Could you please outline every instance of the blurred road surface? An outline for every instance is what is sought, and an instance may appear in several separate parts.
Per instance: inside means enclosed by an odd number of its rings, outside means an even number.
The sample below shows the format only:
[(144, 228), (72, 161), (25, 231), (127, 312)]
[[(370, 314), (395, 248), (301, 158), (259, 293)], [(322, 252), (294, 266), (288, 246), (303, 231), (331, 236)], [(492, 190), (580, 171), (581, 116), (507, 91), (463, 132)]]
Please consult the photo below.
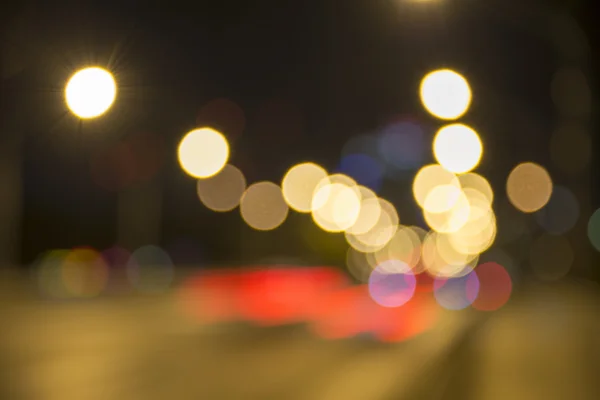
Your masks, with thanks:
[(581, 283), (567, 283), (552, 286), (530, 285), (514, 296), (506, 307), (494, 313), (446, 312), (431, 331), (404, 343), (383, 344), (364, 338), (330, 341), (317, 338), (302, 326), (261, 328), (243, 324), (204, 326), (184, 316), (173, 293), (157, 297), (102, 298), (84, 302), (43, 302), (28, 294), (27, 290), (5, 279), (2, 284), (0, 311), (2, 320), (0, 331), (0, 399), (22, 400), (179, 399), (342, 399), (346, 400), (425, 399), (529, 400), (534, 399), (600, 399), (600, 299), (597, 286)]

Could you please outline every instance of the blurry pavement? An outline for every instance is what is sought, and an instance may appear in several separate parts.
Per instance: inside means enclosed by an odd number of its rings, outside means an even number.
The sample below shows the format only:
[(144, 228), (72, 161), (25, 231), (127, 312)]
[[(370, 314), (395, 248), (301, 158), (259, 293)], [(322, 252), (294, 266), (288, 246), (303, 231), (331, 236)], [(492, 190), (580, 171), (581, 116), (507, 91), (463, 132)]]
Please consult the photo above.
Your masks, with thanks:
[(500, 311), (487, 314), (464, 311), (444, 313), (434, 329), (405, 343), (383, 344), (363, 337), (336, 341), (319, 339), (302, 326), (259, 328), (246, 324), (202, 325), (184, 316), (173, 294), (156, 297), (101, 298), (84, 302), (43, 302), (23, 293), (28, 292), (4, 279), (1, 292), (0, 365), (0, 399), (69, 400), (124, 399), (330, 399), (358, 400), (399, 399), (475, 399), (479, 400), (558, 399), (600, 399), (600, 299), (597, 286), (585, 283), (564, 283), (560, 285), (530, 285), (519, 293)]

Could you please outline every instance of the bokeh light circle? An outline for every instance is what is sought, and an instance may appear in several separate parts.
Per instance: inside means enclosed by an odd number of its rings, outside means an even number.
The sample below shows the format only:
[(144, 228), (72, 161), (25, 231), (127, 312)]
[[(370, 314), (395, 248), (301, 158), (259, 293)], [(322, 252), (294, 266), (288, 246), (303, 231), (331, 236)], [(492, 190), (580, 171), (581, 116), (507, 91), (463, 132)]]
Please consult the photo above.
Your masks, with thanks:
[(509, 301), (512, 290), (512, 278), (503, 266), (495, 262), (488, 262), (479, 265), (475, 270), (479, 283), (479, 292), (476, 299), (473, 302), (472, 307), (481, 311), (494, 311), (500, 308)]
[(473, 172), (458, 175), (458, 179), (462, 188), (466, 190), (470, 189), (475, 190), (482, 194), (486, 198), (490, 205), (493, 203), (494, 197), (494, 193), (492, 188), (490, 184), (486, 178), (478, 174)]
[(381, 214), (381, 206), (379, 199), (373, 191), (363, 186), (358, 186), (360, 194), (360, 199), (359, 212), (356, 221), (344, 231), (351, 234), (362, 234), (367, 232), (373, 228), (377, 223)]
[(467, 112), (471, 103), (472, 95), (470, 87), (467, 81), (463, 76), (456, 72), (448, 69), (440, 69), (432, 72), (426, 75), (423, 79), (420, 86), (420, 97), (423, 105), (429, 113), (438, 118), (446, 120), (451, 120), (459, 118)]
[(466, 308), (472, 304), (476, 299), (479, 293), (480, 287), (480, 283), (478, 278), (473, 270), (469, 274), (460, 277), (447, 279), (437, 277), (434, 281), (434, 295), (439, 305), (444, 308), (450, 310), (461, 310)]
[(272, 182), (262, 181), (250, 185), (245, 192), (242, 197), (240, 205), (240, 212), (245, 222), (251, 227), (257, 230), (264, 231), (273, 230), (282, 224), (288, 216), (289, 208), (285, 201), (280, 187)]
[(367, 283), (373, 268), (366, 253), (360, 252), (351, 247), (349, 247), (346, 254), (346, 266), (350, 274), (359, 282), (363, 283)]
[(178, 150), (178, 159), (181, 167), (190, 176), (201, 179), (210, 177), (216, 174), (224, 168), (229, 158), (229, 145), (224, 135), (211, 128), (200, 128), (191, 131), (184, 136), (179, 145)]
[(312, 216), (315, 223), (324, 230), (330, 232), (342, 232), (352, 227), (357, 221), (359, 217), (361, 208), (361, 195), (357, 186), (349, 186), (343, 183), (333, 182), (318, 189), (313, 199), (313, 209)]
[(287, 171), (282, 181), (281, 185), (284, 198), (290, 208), (298, 212), (304, 213), (308, 213), (312, 211), (312, 202), (314, 193), (320, 183), (324, 181), (328, 175), (326, 170), (320, 166), (314, 163), (307, 162), (295, 165)]
[(413, 297), (416, 287), (416, 279), (409, 266), (401, 261), (395, 260), (390, 260), (378, 265), (372, 272), (369, 278), (369, 292), (374, 301), (380, 305), (386, 307), (399, 307), (407, 303)]
[(353, 234), (348, 231), (344, 232), (347, 241), (352, 247), (361, 252), (370, 253), (378, 251), (387, 245), (397, 231), (400, 220), (396, 209), (393, 204), (386, 200), (379, 198), (380, 211), (379, 218), (373, 227), (364, 233), (358, 234)]
[(438, 163), (450, 171), (456, 173), (465, 173), (477, 167), (482, 157), (483, 147), (480, 139), (477, 133), (471, 128), (463, 124), (451, 124), (443, 127), (436, 133), (433, 144), (434, 155)]
[(418, 171), (414, 178), (412, 187), (414, 199), (420, 207), (424, 207), (426, 199), (431, 191), (435, 188), (442, 185), (452, 185), (460, 189), (460, 182), (454, 174), (440, 165), (436, 164), (431, 164), (423, 167)]
[(547, 204), (552, 194), (553, 184), (550, 176), (546, 169), (539, 165), (531, 162), (526, 162), (518, 165), (511, 171), (508, 177), (506, 186), (507, 194), (509, 200), (515, 208), (525, 213), (532, 213), (539, 210)]
[(165, 292), (171, 286), (174, 274), (172, 261), (170, 257), (162, 248), (152, 245), (147, 245), (139, 248), (132, 253), (130, 258), (127, 263), (127, 275), (130, 282), (139, 292), (153, 294)]
[(66, 289), (72, 297), (93, 297), (99, 295), (106, 287), (108, 280), (108, 267), (99, 253), (91, 248), (78, 248), (70, 251), (63, 261), (62, 270), (62, 278)]
[(206, 179), (199, 179), (197, 183), (197, 194), (202, 203), (208, 208), (214, 211), (221, 212), (231, 211), (239, 205), (242, 196), (246, 188), (246, 180), (242, 172), (236, 167), (228, 163), (220, 172)]
[(103, 114), (111, 107), (115, 100), (117, 91), (116, 83), (112, 74), (103, 68), (95, 67), (89, 67), (81, 70), (75, 73), (69, 80), (65, 89), (65, 98), (68, 108), (78, 117), (84, 119), (88, 119), (97, 117)]

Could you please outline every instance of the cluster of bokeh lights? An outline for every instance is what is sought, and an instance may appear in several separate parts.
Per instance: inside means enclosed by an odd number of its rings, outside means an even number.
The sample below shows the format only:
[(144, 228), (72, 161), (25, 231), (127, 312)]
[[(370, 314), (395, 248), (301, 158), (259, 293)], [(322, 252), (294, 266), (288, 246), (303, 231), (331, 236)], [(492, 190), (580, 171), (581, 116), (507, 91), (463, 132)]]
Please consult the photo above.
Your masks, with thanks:
[(94, 298), (104, 293), (119, 294), (137, 293), (146, 294), (156, 294), (165, 293), (172, 285), (174, 273), (173, 263), (168, 253), (158, 246), (146, 245), (131, 252), (119, 247), (113, 247), (101, 252), (89, 247), (74, 248), (69, 250), (63, 249), (51, 250), (41, 255), (35, 263), (35, 277), (42, 294), (50, 298), (66, 300), (77, 300)]
[[(474, 171), (483, 159), (484, 146), (476, 129), (459, 121), (469, 110), (473, 97), (468, 80), (456, 71), (441, 69), (426, 74), (420, 83), (419, 96), (424, 109), (443, 123), (433, 137), (430, 149), (436, 163), (424, 165), (428, 139), (419, 124), (408, 121), (392, 122), (381, 131), (378, 139), (365, 135), (344, 146), (339, 168), (332, 172), (315, 163), (307, 162), (292, 166), (278, 183), (265, 181), (248, 184), (242, 170), (229, 163), (230, 145), (226, 137), (217, 128), (204, 125), (187, 133), (178, 146), (178, 160), (183, 171), (197, 180), (197, 196), (207, 208), (219, 212), (229, 212), (239, 207), (241, 216), (247, 225), (258, 231), (274, 230), (286, 221), (290, 210), (310, 215), (316, 226), (327, 232), (343, 234), (349, 246), (347, 260), (348, 271), (358, 280), (368, 284), (372, 298), (385, 307), (397, 307), (410, 300), (421, 276), (431, 277), (434, 296), (444, 308), (461, 309), (469, 305), (487, 311), (498, 308), (508, 300), (512, 285), (510, 276), (499, 263), (480, 261), (480, 256), (493, 246), (497, 233), (497, 219), (494, 207), (494, 191), (485, 177)], [(513, 168), (506, 181), (506, 196), (511, 205), (520, 212), (533, 215), (539, 226), (547, 232), (532, 245), (530, 264), (539, 276), (552, 280), (564, 276), (573, 260), (573, 252), (564, 234), (574, 227), (579, 218), (580, 209), (577, 199), (569, 189), (555, 185), (544, 166), (531, 162), (523, 162)], [(67, 83), (65, 97), (68, 108), (81, 119), (95, 118), (106, 112), (116, 100), (117, 86), (111, 73), (101, 68), (93, 67), (76, 72)], [(414, 171), (412, 194), (427, 227), (404, 225), (394, 204), (378, 195), (387, 165), (403, 173)], [(99, 265), (89, 250), (78, 249), (69, 253), (49, 255), (49, 265), (60, 265), (63, 285), (73, 293), (96, 293), (99, 289), (86, 281), (101, 285), (105, 275), (100, 267), (85, 275), (72, 265)], [(589, 161), (589, 136), (574, 127), (565, 127), (553, 136), (550, 146), (551, 159), (566, 172), (577, 172)], [(600, 251), (600, 211), (596, 211), (588, 222), (588, 236), (593, 246)], [(243, 112), (234, 106), (236, 118), (236, 133), (243, 125)], [(130, 272), (132, 282), (142, 281), (139, 272)], [(222, 101), (218, 105), (236, 106)]]
[[(416, 124), (401, 122), (391, 125), (383, 134), (387, 145), (362, 142), (345, 150), (339, 170), (332, 172), (313, 162), (295, 164), (285, 173), (280, 184), (264, 181), (248, 185), (242, 171), (228, 163), (229, 145), (225, 137), (212, 128), (200, 128), (187, 133), (179, 144), (178, 157), (183, 170), (197, 180), (198, 199), (209, 209), (220, 212), (230, 211), (239, 206), (241, 216), (248, 226), (260, 231), (274, 230), (285, 221), (290, 210), (310, 215), (316, 226), (327, 232), (343, 234), (349, 246), (347, 260), (348, 271), (358, 280), (367, 284), (373, 300), (384, 307), (399, 307), (411, 299), (417, 287), (417, 276), (425, 274), (432, 279), (435, 297), (442, 307), (460, 310), (480, 298), (485, 310), (498, 308), (507, 301), (511, 290), (511, 279), (500, 264), (485, 264), (485, 279), (479, 277), (475, 271), (481, 254), (492, 246), (497, 232), (493, 189), (485, 177), (473, 171), (479, 164), (483, 155), (483, 144), (477, 132), (471, 127), (456, 121), (468, 111), (472, 97), (470, 86), (463, 76), (451, 70), (438, 70), (426, 75), (421, 84), (420, 95), (423, 106), (431, 115), (449, 123), (440, 127), (433, 139), (432, 152), (437, 163), (423, 166), (415, 173), (412, 188), (413, 197), (421, 210), (428, 229), (404, 225), (394, 204), (376, 194), (383, 175), (383, 164), (398, 159), (389, 151), (395, 148), (402, 153), (406, 144), (423, 145), (423, 135)], [(509, 179), (510, 200), (522, 212), (531, 212), (539, 209), (547, 202), (544, 184), (536, 181), (540, 177), (517, 173), (529, 163), (516, 168)], [(536, 201), (521, 199), (522, 186), (536, 193)], [(416, 158), (408, 163), (395, 163), (398, 169), (412, 169), (422, 160)], [(526, 179), (534, 179), (542, 189), (531, 188)], [(509, 279), (493, 280), (488, 276), (503, 276)], [(365, 154), (365, 148), (371, 148), (374, 154)]]

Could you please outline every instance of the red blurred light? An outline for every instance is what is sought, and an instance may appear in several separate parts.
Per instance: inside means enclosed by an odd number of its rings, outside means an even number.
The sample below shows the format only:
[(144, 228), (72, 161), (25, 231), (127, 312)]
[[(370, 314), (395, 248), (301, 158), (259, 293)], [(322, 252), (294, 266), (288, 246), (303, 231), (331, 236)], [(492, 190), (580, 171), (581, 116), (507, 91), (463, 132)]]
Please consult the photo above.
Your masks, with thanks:
[(203, 321), (213, 322), (240, 319), (248, 320), (263, 325), (275, 325), (305, 321), (309, 323), (312, 330), (322, 337), (331, 339), (352, 337), (362, 333), (372, 333), (382, 341), (406, 340), (430, 328), (436, 318), (438, 309), (432, 296), (427, 293), (419, 293), (402, 307), (393, 308), (383, 307), (374, 302), (370, 296), (367, 285), (351, 286), (347, 277), (338, 270), (326, 267), (308, 268), (286, 267), (282, 268), (257, 268), (241, 270), (214, 271), (201, 274), (187, 281), (182, 292), (189, 312)]
[(488, 262), (478, 266), (475, 271), (479, 280), (479, 292), (477, 297), (471, 307), (481, 311), (493, 311), (499, 309), (509, 300), (512, 290), (512, 280), (506, 269), (499, 264), (492, 262)]

